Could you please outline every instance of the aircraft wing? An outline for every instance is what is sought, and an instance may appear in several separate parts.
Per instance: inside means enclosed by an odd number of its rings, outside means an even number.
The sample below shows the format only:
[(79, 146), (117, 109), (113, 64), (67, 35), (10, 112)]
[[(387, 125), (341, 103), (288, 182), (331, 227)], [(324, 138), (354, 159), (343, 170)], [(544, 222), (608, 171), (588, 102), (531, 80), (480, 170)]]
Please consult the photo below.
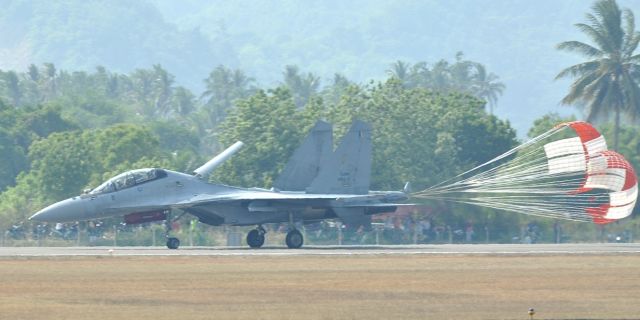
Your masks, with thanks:
[(265, 191), (240, 191), (235, 193), (215, 194), (201, 194), (195, 195), (188, 199), (176, 203), (171, 207), (180, 208), (186, 208), (199, 205), (208, 205), (244, 201), (268, 201), (272, 203), (306, 203), (313, 200), (328, 201), (333, 201), (337, 206), (341, 202), (345, 204), (352, 203), (357, 200), (370, 201), (374, 201), (381, 198), (377, 195), (356, 195), (334, 194), (317, 194), (295, 193), (285, 193)]
[[(274, 192), (276, 191), (239, 189), (231, 192), (211, 194), (199, 194), (174, 204), (171, 207), (185, 211), (198, 217), (202, 222), (213, 225), (221, 225), (225, 220), (220, 216), (220, 212), (248, 212), (256, 214), (250, 219), (240, 223), (245, 224), (258, 224), (262, 221), (267, 222), (281, 221), (282, 217), (273, 216), (273, 214), (313, 208), (317, 210), (323, 208), (334, 214), (350, 225), (369, 225), (372, 214), (395, 211), (398, 205), (394, 202), (401, 199), (397, 193), (360, 194), (311, 194), (299, 192)], [(265, 218), (259, 218), (263, 213)]]

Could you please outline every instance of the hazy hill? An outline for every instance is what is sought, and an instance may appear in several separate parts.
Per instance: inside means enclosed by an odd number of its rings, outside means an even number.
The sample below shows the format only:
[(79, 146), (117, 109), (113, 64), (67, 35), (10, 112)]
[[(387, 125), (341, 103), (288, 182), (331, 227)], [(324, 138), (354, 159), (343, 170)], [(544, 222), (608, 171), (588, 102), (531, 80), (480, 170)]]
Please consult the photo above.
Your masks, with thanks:
[[(218, 63), (241, 69), (267, 87), (280, 81), (285, 64), (296, 64), (304, 71), (314, 72), (327, 81), (337, 71), (358, 82), (386, 78), (385, 70), (396, 60), (433, 63), (442, 58), (452, 61), (456, 52), (463, 51), (467, 59), (483, 63), (508, 86), (498, 104), (497, 115), (510, 119), (522, 137), (533, 120), (548, 111), (574, 112), (571, 108), (558, 107), (558, 102), (569, 86), (567, 81), (552, 81), (561, 68), (580, 61), (580, 57), (559, 52), (554, 47), (558, 42), (575, 39), (586, 40), (572, 24), (584, 21), (584, 14), (589, 11), (592, 1), (575, 0), (509, 1), (481, 1), (471, 0), (449, 1), (205, 1), (198, 0), (172, 1), (46, 1), (0, 0), (0, 68), (23, 70), (31, 63), (53, 62), (63, 69), (93, 69), (97, 64), (122, 72), (159, 63), (177, 76), (177, 81), (199, 92), (202, 88), (202, 80)], [(640, 1), (618, 0), (619, 4), (640, 15)]]
[[(584, 22), (584, 14), (589, 12), (593, 1), (577, 0), (563, 0), (520, 1), (506, 0), (480, 1), (475, 0), (435, 1), (244, 1), (239, 5), (230, 5), (224, 1), (209, 1), (189, 0), (186, 5), (175, 5), (174, 1), (164, 0), (157, 3), (167, 19), (186, 29), (197, 27), (205, 34), (216, 36), (223, 34), (230, 39), (242, 68), (248, 70), (264, 81), (275, 81), (280, 78), (282, 64), (298, 64), (303, 68), (322, 75), (326, 79), (334, 72), (342, 72), (350, 78), (360, 81), (383, 78), (390, 63), (400, 59), (409, 62), (425, 61), (433, 63), (442, 58), (452, 61), (457, 51), (463, 51), (468, 59), (484, 63), (490, 71), (498, 74), (507, 87), (496, 111), (497, 115), (510, 119), (522, 137), (533, 120), (548, 111), (575, 112), (574, 108), (560, 107), (558, 103), (569, 86), (569, 81), (553, 81), (554, 77), (562, 68), (581, 61), (580, 57), (555, 50), (555, 45), (561, 41), (577, 39), (587, 41), (574, 27), (575, 23)], [(628, 7), (640, 16), (640, 1), (617, 1), (621, 7)]]
[(199, 86), (208, 69), (220, 63), (226, 64), (235, 62), (235, 56), (224, 43), (213, 41), (207, 36), (195, 30), (181, 31), (171, 22), (166, 21), (153, 4), (137, 1), (116, 0), (104, 1), (86, 1), (78, 0), (56, 1), (44, 1), (0, 0), (0, 58), (0, 68), (24, 71), (30, 63), (39, 64), (52, 61), (59, 69), (74, 70), (94, 70), (96, 66), (101, 65), (115, 71), (127, 72), (136, 68), (149, 67), (155, 63), (160, 63), (177, 76), (182, 84), (193, 87)]

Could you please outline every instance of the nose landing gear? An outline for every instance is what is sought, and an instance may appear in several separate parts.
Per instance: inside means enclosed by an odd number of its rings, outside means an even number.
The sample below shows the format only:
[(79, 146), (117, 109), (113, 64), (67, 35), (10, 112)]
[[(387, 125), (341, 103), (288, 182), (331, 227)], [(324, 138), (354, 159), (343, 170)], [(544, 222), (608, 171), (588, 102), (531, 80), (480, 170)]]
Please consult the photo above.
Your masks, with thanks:
[(178, 238), (173, 237), (169, 237), (168, 239), (167, 237), (167, 242), (166, 244), (168, 249), (178, 249), (180, 244), (180, 242)]
[(165, 236), (167, 239), (166, 245), (168, 249), (178, 249), (180, 245), (180, 241), (178, 238), (174, 237), (170, 237), (170, 233), (172, 229), (172, 223), (176, 221), (182, 217), (185, 213), (186, 212), (184, 212), (176, 218), (171, 220), (170, 215), (170, 211), (165, 221)]

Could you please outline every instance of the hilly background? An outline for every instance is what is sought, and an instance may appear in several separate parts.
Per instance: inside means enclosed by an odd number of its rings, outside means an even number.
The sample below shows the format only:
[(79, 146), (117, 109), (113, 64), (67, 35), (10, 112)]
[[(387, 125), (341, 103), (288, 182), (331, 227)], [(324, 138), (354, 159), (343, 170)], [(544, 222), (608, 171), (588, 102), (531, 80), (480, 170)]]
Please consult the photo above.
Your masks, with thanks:
[[(52, 62), (60, 69), (92, 71), (100, 65), (117, 72), (128, 72), (158, 63), (177, 76), (175, 81), (199, 94), (204, 90), (203, 79), (218, 65), (242, 69), (262, 86), (274, 86), (280, 83), (285, 65), (296, 65), (304, 72), (312, 72), (328, 83), (335, 73), (341, 73), (351, 80), (362, 83), (387, 78), (386, 70), (398, 59), (412, 64), (423, 60), (431, 65), (441, 59), (452, 61), (460, 50), (466, 59), (482, 63), (507, 85), (495, 111), (500, 118), (509, 119), (522, 138), (535, 119), (548, 112), (575, 113), (577, 109), (559, 106), (558, 102), (568, 89), (569, 82), (552, 80), (562, 68), (581, 61), (581, 57), (557, 51), (554, 45), (565, 40), (589, 41), (572, 25), (584, 21), (584, 14), (590, 11), (591, 1), (568, 0), (564, 1), (294, 1), (123, 1), (38, 1), (0, 0), (0, 69), (26, 71), (28, 65)], [(619, 5), (640, 14), (640, 1), (618, 0)]]

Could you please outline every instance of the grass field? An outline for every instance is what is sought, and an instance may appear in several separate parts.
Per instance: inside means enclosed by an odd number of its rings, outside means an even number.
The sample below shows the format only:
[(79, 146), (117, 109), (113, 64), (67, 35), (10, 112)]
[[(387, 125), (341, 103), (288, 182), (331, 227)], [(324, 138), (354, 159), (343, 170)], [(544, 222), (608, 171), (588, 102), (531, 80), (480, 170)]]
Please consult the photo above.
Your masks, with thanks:
[(329, 319), (529, 319), (527, 311), (530, 306), (536, 309), (535, 319), (553, 318), (560, 319), (640, 318), (640, 256), (442, 256), (410, 255), (406, 256), (350, 256), (140, 257), (27, 258), (0, 259), (0, 319)]

